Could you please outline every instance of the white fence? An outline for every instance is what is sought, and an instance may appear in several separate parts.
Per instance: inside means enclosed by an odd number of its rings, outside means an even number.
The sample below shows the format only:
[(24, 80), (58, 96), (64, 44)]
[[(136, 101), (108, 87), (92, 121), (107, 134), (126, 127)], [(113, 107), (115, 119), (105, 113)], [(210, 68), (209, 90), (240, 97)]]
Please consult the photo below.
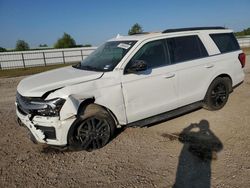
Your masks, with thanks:
[(80, 48), (73, 48), (61, 49), (39, 50), (30, 51), (12, 52), (4, 52), (0, 53), (0, 69), (2, 70), (7, 69), (22, 68), (40, 66), (44, 66), (56, 64), (61, 64), (79, 62), (89, 55), (91, 53), (97, 48), (95, 47), (82, 47)]
[(250, 36), (246, 36), (246, 37), (237, 38), (238, 41), (241, 47), (250, 47)]

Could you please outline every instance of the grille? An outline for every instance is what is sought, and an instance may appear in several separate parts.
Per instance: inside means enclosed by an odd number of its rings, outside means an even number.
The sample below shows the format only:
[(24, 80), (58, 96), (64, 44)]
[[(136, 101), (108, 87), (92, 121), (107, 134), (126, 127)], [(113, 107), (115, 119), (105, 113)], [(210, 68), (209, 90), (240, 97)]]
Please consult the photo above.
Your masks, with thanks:
[[(33, 115), (30, 117), (33, 117), (37, 112), (37, 110), (42, 109), (43, 109), (47, 108), (47, 104), (43, 103), (44, 101), (44, 100), (38, 97), (25, 97), (21, 95), (17, 92), (16, 97), (16, 101), (18, 108), (19, 112), (26, 115), (29, 114)], [(38, 103), (33, 103), (36, 102)]]
[(27, 105), (30, 104), (30, 101), (28, 97), (25, 97), (21, 95), (17, 92), (16, 97), (16, 101), (18, 104), (23, 103)]
[(17, 108), (20, 113), (24, 115), (27, 115), (31, 113), (32, 111), (27, 108), (28, 105), (30, 105), (30, 99), (27, 97), (22, 96), (17, 92), (16, 96)]
[(19, 112), (23, 115), (28, 115), (28, 114), (24, 109), (23, 110), (21, 106), (17, 104), (17, 108)]

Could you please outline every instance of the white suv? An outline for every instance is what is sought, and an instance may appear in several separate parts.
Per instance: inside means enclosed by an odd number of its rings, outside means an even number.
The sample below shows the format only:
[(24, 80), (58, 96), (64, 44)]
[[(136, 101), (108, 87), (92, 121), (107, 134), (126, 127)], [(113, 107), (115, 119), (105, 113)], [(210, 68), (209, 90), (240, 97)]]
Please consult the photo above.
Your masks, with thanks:
[(141, 126), (149, 124), (181, 114), (189, 110), (202, 106), (210, 110), (217, 110), (222, 108), (226, 103), (230, 92), (244, 80), (243, 68), (245, 64), (245, 55), (240, 48), (231, 30), (220, 27), (205, 27), (200, 28), (173, 29), (158, 33), (146, 33), (129, 36), (119, 36), (106, 42), (79, 64), (42, 73), (23, 79), (17, 87), (16, 110), (19, 124), (24, 125), (29, 129), (36, 141), (50, 145), (67, 146), (89, 150), (100, 148), (107, 144), (114, 134), (116, 128), (126, 125), (131, 126)]

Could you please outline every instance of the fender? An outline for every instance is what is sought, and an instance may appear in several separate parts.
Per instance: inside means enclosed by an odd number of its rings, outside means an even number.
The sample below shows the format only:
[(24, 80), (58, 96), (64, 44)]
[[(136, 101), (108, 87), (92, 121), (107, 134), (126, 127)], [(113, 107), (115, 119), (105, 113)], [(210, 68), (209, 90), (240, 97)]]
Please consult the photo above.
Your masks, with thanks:
[(225, 71), (220, 70), (216, 72), (215, 71), (215, 75), (214, 73), (213, 75), (210, 79), (206, 84), (203, 85), (205, 86), (204, 89), (205, 93), (203, 93), (203, 99), (204, 99), (208, 89), (210, 85), (216, 78), (221, 76), (225, 77), (229, 77), (232, 83), (233, 83), (232, 77), (229, 73), (228, 75), (228, 70), (227, 72)]
[(69, 96), (63, 106), (63, 107), (60, 112), (60, 120), (65, 120), (70, 118), (73, 116), (77, 116), (80, 110), (84, 110), (85, 106), (89, 104), (94, 103), (99, 105), (105, 108), (110, 114), (114, 119), (117, 125), (118, 128), (119, 126), (127, 123), (126, 118), (127, 117), (124, 117), (125, 114), (124, 110), (121, 105), (114, 105), (111, 101), (108, 105), (106, 102), (106, 96), (99, 97), (95, 98), (95, 96), (89, 96), (83, 95), (85, 96), (77, 95), (76, 95), (72, 94), (74, 95), (69, 95)]
[(81, 103), (85, 101), (90, 99), (94, 100), (94, 97), (92, 96), (86, 96), (84, 97), (79, 95), (71, 94), (73, 95), (69, 95), (60, 112), (60, 120), (64, 120), (77, 115), (79, 107), (80, 107)]

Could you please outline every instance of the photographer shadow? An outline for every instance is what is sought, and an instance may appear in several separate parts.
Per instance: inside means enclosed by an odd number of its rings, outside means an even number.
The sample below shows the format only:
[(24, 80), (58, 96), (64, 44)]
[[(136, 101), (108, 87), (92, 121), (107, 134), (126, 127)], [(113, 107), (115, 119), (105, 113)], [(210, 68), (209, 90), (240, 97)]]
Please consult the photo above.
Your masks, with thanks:
[(179, 141), (184, 144), (181, 152), (179, 157), (179, 161), (177, 170), (175, 184), (172, 186), (175, 188), (179, 188), (179, 187), (183, 188), (187, 187), (197, 188), (195, 187), (209, 188), (211, 185), (211, 161), (217, 159), (216, 153), (222, 150), (223, 145), (219, 139), (209, 128), (209, 122), (206, 120), (202, 120), (197, 124), (191, 124), (180, 133), (179, 137)]

